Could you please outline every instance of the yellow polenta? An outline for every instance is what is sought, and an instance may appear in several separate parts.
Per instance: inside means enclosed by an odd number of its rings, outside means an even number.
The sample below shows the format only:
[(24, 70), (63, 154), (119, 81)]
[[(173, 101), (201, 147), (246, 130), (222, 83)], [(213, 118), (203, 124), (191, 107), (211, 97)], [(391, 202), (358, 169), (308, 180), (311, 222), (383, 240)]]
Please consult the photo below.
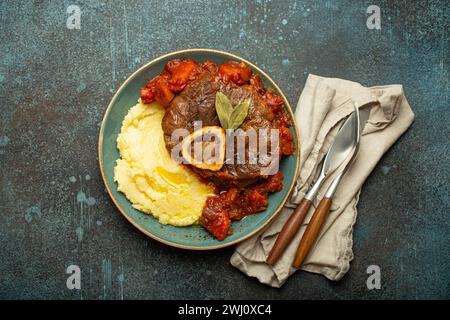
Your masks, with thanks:
[(177, 226), (186, 226), (197, 222), (202, 212), (207, 197), (215, 192), (213, 188), (201, 182), (197, 176), (172, 159), (165, 146), (161, 124), (165, 111), (156, 103), (145, 105), (140, 102), (131, 108), (123, 121), (121, 131), (117, 139), (117, 143), (121, 158), (117, 160), (114, 179), (118, 184), (118, 190), (124, 193), (136, 209), (151, 214), (162, 223)]

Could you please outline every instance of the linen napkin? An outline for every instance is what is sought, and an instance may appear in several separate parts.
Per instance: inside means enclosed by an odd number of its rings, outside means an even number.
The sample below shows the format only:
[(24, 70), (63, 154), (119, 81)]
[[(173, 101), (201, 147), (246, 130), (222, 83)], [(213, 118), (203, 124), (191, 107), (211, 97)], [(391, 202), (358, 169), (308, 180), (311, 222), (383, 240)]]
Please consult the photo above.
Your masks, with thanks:
[(288, 202), (276, 219), (262, 231), (238, 245), (230, 263), (249, 276), (256, 277), (260, 282), (279, 288), (296, 270), (291, 265), (298, 245), (313, 212), (332, 180), (333, 176), (324, 183), (300, 230), (277, 263), (272, 267), (264, 262), (285, 222), (319, 173), (321, 162), (334, 139), (341, 123), (354, 109), (354, 101), (362, 108), (368, 108), (367, 112), (369, 116), (361, 135), (359, 153), (354, 163), (344, 176), (339, 185), (329, 214), (322, 228), (315, 246), (303, 264), (302, 269), (311, 272), (321, 274), (331, 280), (340, 280), (348, 270), (350, 262), (353, 258), (352, 243), (353, 226), (357, 215), (356, 207), (362, 185), (382, 156), (408, 128), (414, 120), (414, 115), (406, 99), (401, 85), (391, 85), (366, 88), (358, 83), (341, 79), (320, 77), (315, 75), (309, 75), (296, 108), (295, 117), (299, 129), (300, 147), (300, 168), (296, 186)]

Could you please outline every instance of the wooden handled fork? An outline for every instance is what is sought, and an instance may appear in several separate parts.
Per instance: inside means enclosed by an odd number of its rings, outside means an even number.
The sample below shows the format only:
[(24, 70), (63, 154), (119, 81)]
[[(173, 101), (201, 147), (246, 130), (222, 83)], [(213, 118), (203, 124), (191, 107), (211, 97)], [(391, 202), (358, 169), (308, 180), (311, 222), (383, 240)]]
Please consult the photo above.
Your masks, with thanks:
[(328, 214), (332, 203), (332, 198), (324, 198), (320, 202), (315, 211), (303, 235), (295, 256), (293, 264), (294, 268), (300, 268), (316, 241), (320, 231), (325, 219)]

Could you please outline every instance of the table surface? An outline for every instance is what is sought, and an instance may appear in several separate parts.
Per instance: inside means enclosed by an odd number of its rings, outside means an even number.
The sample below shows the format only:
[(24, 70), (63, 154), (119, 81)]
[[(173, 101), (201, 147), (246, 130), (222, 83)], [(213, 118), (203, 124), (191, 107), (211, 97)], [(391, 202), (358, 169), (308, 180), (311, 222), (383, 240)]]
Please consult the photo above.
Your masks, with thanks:
[[(333, 299), (450, 298), (450, 219), (449, 182), (450, 172), (449, 123), (449, 5), (444, 1), (428, 1), (424, 4), (413, 1), (376, 1), (381, 9), (381, 30), (369, 30), (366, 26), (368, 1), (274, 1), (238, 2), (204, 1), (104, 1), (44, 1), (0, 2), (0, 105), (0, 240), (0, 298), (85, 299), (191, 299), (231, 298), (272, 299)], [(354, 232), (354, 259), (347, 275), (340, 282), (330, 282), (321, 276), (303, 272), (296, 273), (281, 289), (273, 289), (247, 277), (228, 263), (234, 248), (208, 252), (192, 252), (171, 248), (148, 238), (133, 228), (117, 211), (105, 190), (98, 167), (97, 150), (99, 127), (104, 112), (115, 90), (139, 66), (164, 53), (194, 47), (205, 47), (229, 51), (247, 58), (268, 72), (283, 89), (291, 103), (295, 105), (309, 73), (358, 81), (365, 85), (402, 84), (416, 117), (412, 126), (386, 154), (365, 183), (358, 206), (358, 218)], [(67, 290), (65, 269), (72, 263), (81, 267), (82, 290)], [(81, 11), (81, 30), (66, 28), (67, 6), (79, 3)], [(382, 289), (367, 290), (368, 265), (380, 265)]]

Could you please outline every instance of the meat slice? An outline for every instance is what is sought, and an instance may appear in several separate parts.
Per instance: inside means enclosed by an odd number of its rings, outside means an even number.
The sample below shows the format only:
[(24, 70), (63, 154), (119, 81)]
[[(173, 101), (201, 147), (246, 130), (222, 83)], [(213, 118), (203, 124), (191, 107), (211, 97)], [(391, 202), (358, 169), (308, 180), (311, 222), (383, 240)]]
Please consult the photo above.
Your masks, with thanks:
[[(234, 106), (250, 98), (252, 102), (250, 105), (248, 114), (240, 128), (245, 132), (250, 129), (275, 128), (274, 121), (274, 113), (256, 87), (251, 85), (237, 85), (232, 82), (225, 83), (213, 73), (205, 70), (194, 80), (187, 85), (171, 102), (167, 109), (162, 122), (166, 146), (170, 152), (180, 141), (172, 138), (172, 133), (177, 129), (187, 129), (190, 133), (194, 131), (194, 121), (202, 121), (202, 126), (220, 125), (215, 106), (215, 94), (219, 91), (225, 94)], [(268, 177), (261, 175), (261, 164), (248, 164), (249, 154), (249, 147), (246, 143), (245, 149), (246, 163), (237, 165), (237, 152), (235, 152), (235, 159), (229, 159), (219, 171), (205, 170), (190, 166), (192, 170), (205, 179), (209, 180), (219, 187), (243, 187)]]
[(194, 131), (194, 121), (202, 121), (203, 126), (219, 125), (219, 121), (215, 109), (215, 95), (218, 90), (218, 83), (214, 81), (213, 76), (208, 72), (204, 72), (195, 80), (186, 86), (182, 92), (174, 98), (167, 109), (162, 121), (162, 125), (166, 146), (170, 152), (179, 141), (172, 139), (172, 133), (177, 129), (187, 129), (190, 133)]

